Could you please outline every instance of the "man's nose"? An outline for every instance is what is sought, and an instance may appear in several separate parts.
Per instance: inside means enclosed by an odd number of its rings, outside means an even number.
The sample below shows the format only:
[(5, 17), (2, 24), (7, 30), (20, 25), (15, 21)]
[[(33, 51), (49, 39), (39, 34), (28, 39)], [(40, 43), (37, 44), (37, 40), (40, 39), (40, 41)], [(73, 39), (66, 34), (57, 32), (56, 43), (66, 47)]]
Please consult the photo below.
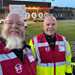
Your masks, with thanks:
[(52, 26), (52, 24), (49, 24), (49, 28), (53, 27)]
[(17, 25), (18, 24), (14, 23), (13, 22), (12, 27), (17, 27)]

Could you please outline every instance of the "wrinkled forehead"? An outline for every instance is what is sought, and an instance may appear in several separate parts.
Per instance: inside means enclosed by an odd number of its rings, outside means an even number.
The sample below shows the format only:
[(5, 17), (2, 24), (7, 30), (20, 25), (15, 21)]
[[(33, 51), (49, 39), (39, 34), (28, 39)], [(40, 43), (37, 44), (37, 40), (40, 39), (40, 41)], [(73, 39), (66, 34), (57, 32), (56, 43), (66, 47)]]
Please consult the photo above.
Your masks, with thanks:
[(24, 23), (24, 21), (22, 17), (18, 14), (12, 13), (14, 14), (8, 14), (8, 15), (5, 19), (5, 21), (18, 21)]
[(49, 21), (50, 22), (55, 22), (56, 24), (56, 18), (53, 16), (45, 16), (44, 18), (44, 22), (48, 21), (47, 22)]

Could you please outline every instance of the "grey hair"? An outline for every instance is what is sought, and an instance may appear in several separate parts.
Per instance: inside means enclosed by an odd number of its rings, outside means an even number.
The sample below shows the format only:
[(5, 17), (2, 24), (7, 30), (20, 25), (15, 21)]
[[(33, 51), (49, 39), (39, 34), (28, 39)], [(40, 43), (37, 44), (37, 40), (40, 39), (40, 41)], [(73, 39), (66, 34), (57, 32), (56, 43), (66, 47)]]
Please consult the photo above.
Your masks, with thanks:
[(5, 18), (6, 19), (10, 16), (14, 14), (19, 15), (22, 21), (24, 21), (24, 18), (18, 13), (14, 12), (10, 12)]
[(46, 14), (44, 17), (44, 21), (45, 19), (46, 18), (51, 17), (52, 19), (56, 21), (56, 17), (52, 14), (48, 14), (50, 13)]

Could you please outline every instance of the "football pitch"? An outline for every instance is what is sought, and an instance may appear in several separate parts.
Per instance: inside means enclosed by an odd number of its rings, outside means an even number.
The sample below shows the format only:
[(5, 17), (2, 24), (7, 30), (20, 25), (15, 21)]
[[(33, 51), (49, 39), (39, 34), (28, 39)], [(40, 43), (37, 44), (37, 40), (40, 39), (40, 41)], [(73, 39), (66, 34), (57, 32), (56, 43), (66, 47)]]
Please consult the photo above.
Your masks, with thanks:
[[(71, 45), (72, 43), (75, 39), (75, 20), (58, 20), (58, 27), (57, 32), (65, 36), (66, 38), (70, 43)], [(43, 31), (42, 26), (43, 23), (41, 22), (34, 22), (32, 23), (28, 23), (27, 33), (26, 31), (27, 38), (28, 40), (34, 36), (42, 32)]]

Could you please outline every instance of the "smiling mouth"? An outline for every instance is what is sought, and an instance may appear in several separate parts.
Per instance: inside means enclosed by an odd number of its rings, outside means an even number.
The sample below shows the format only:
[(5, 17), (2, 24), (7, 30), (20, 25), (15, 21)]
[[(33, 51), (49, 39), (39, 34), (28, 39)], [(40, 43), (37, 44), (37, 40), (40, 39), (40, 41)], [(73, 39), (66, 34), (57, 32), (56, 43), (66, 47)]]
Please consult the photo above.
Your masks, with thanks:
[(46, 29), (49, 31), (56, 31), (53, 29)]
[(52, 29), (48, 29), (48, 31), (54, 31)]
[(20, 31), (10, 31), (10, 34), (15, 34), (13, 35), (20, 34)]

